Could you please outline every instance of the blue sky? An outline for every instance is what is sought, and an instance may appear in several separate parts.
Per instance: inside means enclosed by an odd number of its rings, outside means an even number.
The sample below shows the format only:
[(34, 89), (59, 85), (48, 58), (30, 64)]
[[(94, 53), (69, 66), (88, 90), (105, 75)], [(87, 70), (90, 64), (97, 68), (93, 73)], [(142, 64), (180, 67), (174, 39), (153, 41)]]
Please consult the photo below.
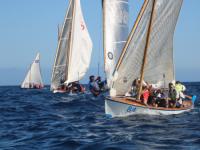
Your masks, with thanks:
[[(5, 0), (0, 3), (0, 55), (0, 85), (16, 85), (20, 84), (24, 77), (28, 67), (34, 58), (37, 52), (41, 52), (41, 64), (44, 81), (46, 83), (50, 83), (51, 71), (57, 44), (57, 25), (62, 23), (68, 6), (68, 0)], [(200, 39), (200, 0), (184, 0), (183, 6), (180, 15), (176, 29), (174, 40), (175, 59), (176, 69), (176, 76), (178, 80), (187, 81), (200, 81), (200, 45), (199, 47)], [(91, 68), (88, 73), (97, 73), (97, 64), (99, 59), (103, 67), (102, 34), (102, 19), (101, 0), (81, 0), (84, 16), (94, 45), (91, 63)], [(130, 28), (131, 28), (143, 1), (139, 0), (130, 0)], [(100, 70), (103, 74), (103, 68)]]

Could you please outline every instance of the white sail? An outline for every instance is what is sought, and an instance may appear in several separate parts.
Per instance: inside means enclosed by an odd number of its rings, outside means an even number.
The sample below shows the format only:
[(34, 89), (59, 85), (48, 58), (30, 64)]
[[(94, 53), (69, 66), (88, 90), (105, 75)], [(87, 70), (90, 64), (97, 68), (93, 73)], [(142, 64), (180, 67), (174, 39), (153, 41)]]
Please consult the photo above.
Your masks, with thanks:
[(57, 51), (53, 70), (52, 74), (51, 89), (57, 89), (66, 82), (68, 83), (81, 80), (85, 74), (88, 68), (90, 63), (90, 59), (92, 51), (92, 44), (86, 25), (82, 14), (80, 0), (71, 0), (69, 3), (69, 7), (65, 17), (65, 19), (62, 30), (60, 36)]
[(36, 86), (41, 88), (42, 86), (43, 88), (42, 76), (41, 78), (40, 63), (40, 54), (38, 53), (35, 59), (30, 67), (30, 69), (29, 69), (27, 74), (21, 86), (21, 88), (33, 88), (33, 86)]
[(70, 45), (71, 34), (72, 24), (73, 11), (74, 1), (72, 0), (70, 0), (69, 5), (65, 18), (61, 32), (59, 35), (59, 38), (57, 50), (54, 63), (52, 74), (51, 85), (51, 90), (56, 89), (64, 83), (67, 77), (67, 73), (68, 65), (67, 66), (68, 61)]
[(150, 42), (147, 55), (147, 61), (144, 73), (144, 80), (150, 83), (156, 84), (160, 84), (162, 88), (163, 87), (168, 87), (168, 83), (175, 79), (174, 63), (173, 58), (173, 38), (176, 25), (183, 0), (156, 0), (154, 17), (153, 18), (152, 30), (150, 34)]
[(143, 7), (145, 11), (141, 11), (139, 21), (137, 25), (135, 25), (133, 33), (129, 40), (130, 40), (121, 58), (121, 62), (119, 62), (115, 72), (115, 80), (112, 87), (111, 91), (111, 95), (124, 95), (130, 87), (134, 79), (140, 78), (141, 73), (141, 69), (144, 55), (145, 46), (147, 43), (147, 35), (148, 29), (150, 25), (151, 13), (153, 12), (152, 17), (152, 24), (150, 33), (149, 38), (150, 38), (148, 47), (147, 52), (147, 61), (145, 65), (144, 74), (144, 80), (152, 84), (159, 84), (166, 87), (170, 81), (174, 79), (173, 53), (173, 36), (180, 9), (182, 4), (182, 0), (155, 0), (155, 6), (153, 11), (153, 4), (154, 0), (146, 0)]
[(68, 75), (66, 81), (66, 83), (68, 83), (81, 80), (84, 76), (89, 68), (92, 50), (92, 42), (85, 23), (82, 12), (80, 0), (75, 0), (74, 15), (73, 25), (72, 30), (71, 48), (69, 56), (68, 71)]
[(103, 17), (104, 23), (103, 21), (104, 27), (104, 52), (105, 70), (107, 78), (107, 82), (109, 87), (111, 82), (114, 69), (123, 48), (126, 42), (128, 35), (129, 31), (128, 30), (128, 21), (129, 13), (128, 0), (103, 0)]

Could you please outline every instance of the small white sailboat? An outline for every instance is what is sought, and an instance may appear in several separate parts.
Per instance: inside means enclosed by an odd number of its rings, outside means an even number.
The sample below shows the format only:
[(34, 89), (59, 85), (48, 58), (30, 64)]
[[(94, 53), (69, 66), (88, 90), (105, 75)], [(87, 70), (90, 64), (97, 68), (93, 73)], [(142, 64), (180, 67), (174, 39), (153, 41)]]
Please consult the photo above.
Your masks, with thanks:
[(62, 28), (59, 34), (58, 45), (53, 68), (52, 74), (51, 85), (51, 89), (54, 93), (59, 92), (66, 92), (66, 86), (70, 84), (71, 83), (80, 81), (85, 75), (89, 67), (92, 50), (92, 42), (87, 29), (82, 13), (80, 0), (70, 0), (68, 9), (65, 18)]
[(135, 114), (166, 115), (183, 113), (183, 112), (191, 110), (193, 108), (196, 97), (194, 96), (191, 100), (187, 100), (188, 104), (186, 107), (176, 108), (170, 108), (147, 106), (141, 102), (140, 98), (141, 94), (142, 82), (140, 82), (140, 86), (137, 94), (137, 98), (127, 97), (125, 95), (130, 88), (133, 81), (138, 78), (142, 81), (146, 81), (150, 84), (159, 84), (161, 88), (168, 88), (168, 84), (175, 79), (175, 75), (173, 59), (173, 37), (176, 24), (183, 0), (145, 0), (137, 19), (134, 25), (124, 48), (119, 59), (115, 69), (113, 75), (112, 85), (110, 91), (110, 97), (107, 97), (105, 101), (105, 113), (112, 117), (121, 116), (119, 117), (127, 116)]
[(25, 78), (22, 84), (21, 83), (21, 88), (25, 88), (29, 89), (30, 88), (34, 88), (38, 89), (43, 88), (44, 85), (43, 84), (41, 75), (40, 66), (40, 55), (38, 52), (37, 55), (35, 59), (31, 65)]

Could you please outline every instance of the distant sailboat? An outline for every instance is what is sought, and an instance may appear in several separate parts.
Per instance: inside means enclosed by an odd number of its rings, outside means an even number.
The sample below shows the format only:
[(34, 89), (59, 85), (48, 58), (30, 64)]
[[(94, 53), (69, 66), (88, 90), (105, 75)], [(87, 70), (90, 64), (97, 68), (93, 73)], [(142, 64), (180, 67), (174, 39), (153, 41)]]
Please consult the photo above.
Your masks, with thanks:
[(89, 67), (92, 50), (92, 42), (89, 35), (82, 13), (80, 0), (71, 0), (69, 1), (69, 5), (65, 18), (64, 23), (60, 32), (59, 37), (58, 45), (54, 64), (52, 73), (51, 86), (51, 90), (54, 92), (64, 92), (63, 87), (68, 85), (71, 83), (79, 81), (84, 77)]
[(192, 110), (194, 103), (196, 97), (193, 97), (193, 100), (188, 100), (189, 104), (187, 107), (175, 108), (170, 108), (147, 106), (140, 102), (142, 82), (138, 83), (140, 84), (137, 95), (137, 98), (129, 97), (125, 97), (126, 92), (130, 89), (132, 82), (138, 78), (151, 84), (156, 84), (160, 86), (160, 88), (168, 88), (168, 84), (175, 79), (175, 75), (173, 59), (173, 37), (176, 24), (183, 0), (145, 0), (137, 19), (134, 25), (130, 34), (127, 42), (122, 52), (114, 72), (114, 75), (110, 92), (110, 97), (107, 97), (105, 101), (105, 113), (112, 117), (119, 116), (126, 116), (136, 114), (150, 114), (154, 115), (165, 114), (163, 115), (178, 114), (187, 111)]
[(40, 66), (40, 54), (38, 53), (35, 59), (31, 65), (25, 78), (22, 84), (21, 83), (21, 88), (43, 88), (43, 84), (41, 75)]
[(103, 10), (103, 36), (104, 56), (104, 65), (107, 81), (107, 83), (109, 88), (111, 87), (112, 75), (122, 50), (125, 44), (128, 37), (129, 31), (128, 22), (129, 24), (129, 7), (128, 0), (102, 0)]

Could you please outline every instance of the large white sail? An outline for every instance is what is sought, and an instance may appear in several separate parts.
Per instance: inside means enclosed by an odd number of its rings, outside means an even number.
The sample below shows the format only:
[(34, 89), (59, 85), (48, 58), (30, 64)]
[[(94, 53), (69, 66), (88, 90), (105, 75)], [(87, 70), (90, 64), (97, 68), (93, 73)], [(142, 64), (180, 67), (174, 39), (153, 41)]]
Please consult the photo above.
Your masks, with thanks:
[(67, 78), (68, 61), (70, 45), (71, 34), (72, 26), (72, 21), (74, 6), (74, 1), (72, 0), (70, 0), (69, 5), (64, 21), (63, 26), (59, 35), (59, 38), (57, 50), (55, 58), (55, 60), (52, 73), (51, 86), (51, 90), (56, 89), (63, 84)]
[(129, 34), (128, 27), (128, 21), (129, 13), (128, 0), (103, 0), (103, 20), (104, 28), (103, 26), (104, 42), (104, 53), (105, 71), (106, 73), (108, 86), (110, 87), (113, 73), (115, 66), (117, 62), (128, 37), (128, 32)]
[(58, 45), (55, 61), (55, 62), (52, 74), (51, 89), (57, 89), (62, 85), (66, 83), (64, 82), (68, 83), (81, 80), (85, 74), (88, 68), (90, 63), (90, 59), (92, 51), (92, 44), (86, 25), (82, 14), (80, 0), (71, 0), (69, 3), (69, 7), (65, 17), (65, 19), (59, 40)]
[(30, 69), (29, 69), (27, 74), (21, 86), (21, 88), (33, 88), (34, 86), (41, 87), (39, 88), (43, 87), (42, 76), (41, 78), (40, 63), (40, 54), (38, 53), (35, 59), (30, 67)]
[(82, 13), (80, 0), (75, 0), (74, 15), (73, 25), (72, 30), (71, 49), (69, 54), (68, 73), (66, 81), (66, 83), (68, 83), (81, 80), (84, 76), (89, 68), (92, 50), (92, 42), (85, 23), (84, 18)]
[[(124, 95), (130, 87), (134, 79), (140, 78), (141, 73), (141, 69), (143, 61), (145, 46), (147, 43), (147, 34), (150, 24), (150, 20), (152, 19), (151, 29), (149, 35), (149, 43), (147, 51), (147, 61), (145, 65), (144, 74), (144, 80), (152, 84), (160, 84), (160, 86), (167, 87), (168, 83), (174, 79), (173, 53), (173, 36), (174, 32), (180, 9), (182, 4), (182, 0), (155, 0), (155, 8), (153, 5), (154, 0), (146, 0), (144, 3), (143, 10), (145, 11), (141, 11), (138, 23), (134, 27), (129, 43), (127, 43), (127, 47), (123, 53), (121, 60), (118, 64), (115, 73), (115, 80), (112, 87), (111, 92), (111, 96), (120, 95)], [(151, 13), (153, 14), (151, 19)]]

